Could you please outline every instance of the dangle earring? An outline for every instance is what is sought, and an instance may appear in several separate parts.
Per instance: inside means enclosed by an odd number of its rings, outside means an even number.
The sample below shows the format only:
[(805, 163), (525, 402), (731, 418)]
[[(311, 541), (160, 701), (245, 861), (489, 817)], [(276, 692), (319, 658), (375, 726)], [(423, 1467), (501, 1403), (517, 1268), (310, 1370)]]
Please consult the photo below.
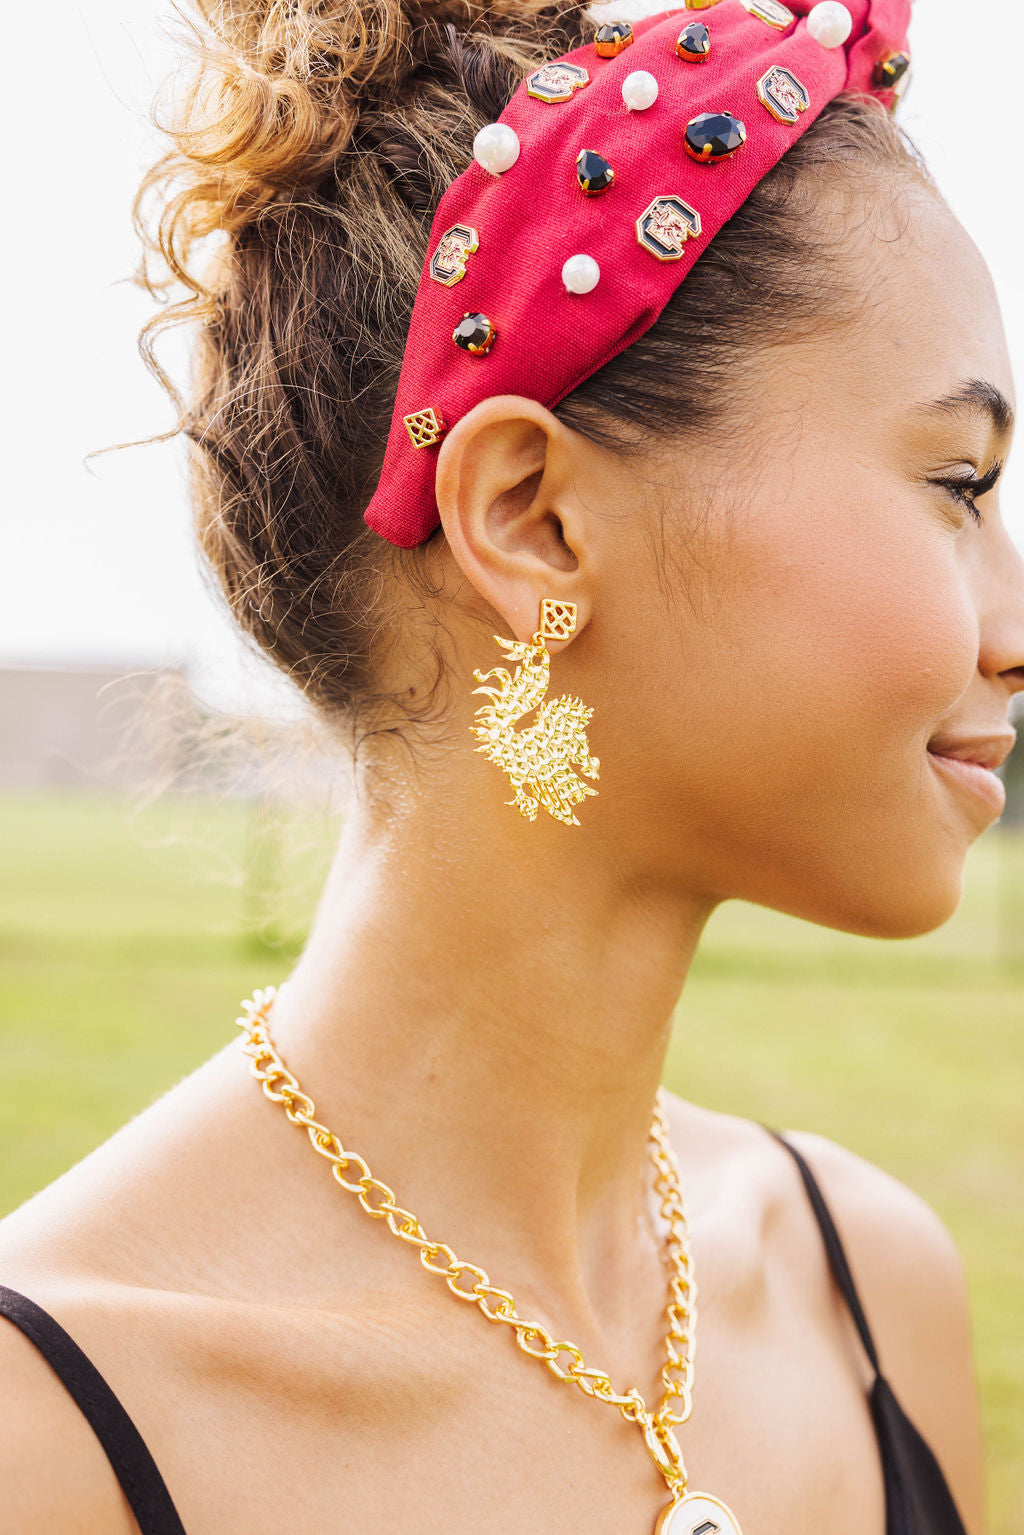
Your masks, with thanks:
[[(591, 755), (585, 729), (594, 712), (573, 695), (544, 700), (549, 684), (550, 655), (545, 640), (570, 638), (576, 627), (576, 604), (542, 598), (539, 627), (530, 643), (493, 636), (505, 652), (506, 659), (519, 663), (514, 676), (503, 666), (485, 673), (476, 668), (472, 674), (480, 683), (497, 676), (500, 685), (472, 690), (489, 695), (492, 703), (480, 705), (470, 729), (481, 744), (474, 748), (504, 769), (516, 796), (505, 804), (516, 807), (524, 818), (535, 820), (539, 803), (555, 818), (567, 824), (580, 825), (571, 807), (598, 792), (574, 774), (573, 765), (588, 778), (598, 780), (599, 759)], [(536, 720), (521, 731), (514, 730), (516, 721), (539, 705)]]

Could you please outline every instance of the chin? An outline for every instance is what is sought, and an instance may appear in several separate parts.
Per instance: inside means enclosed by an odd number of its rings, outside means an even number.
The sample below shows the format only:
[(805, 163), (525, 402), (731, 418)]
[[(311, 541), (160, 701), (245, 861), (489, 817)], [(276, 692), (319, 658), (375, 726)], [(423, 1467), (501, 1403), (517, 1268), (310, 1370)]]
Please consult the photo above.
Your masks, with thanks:
[(827, 920), (827, 925), (869, 937), (893, 939), (915, 938), (937, 930), (954, 916), (963, 898), (965, 861), (963, 855), (940, 862), (924, 857), (916, 864), (909, 861), (898, 870), (880, 873), (871, 892), (857, 891), (846, 909), (834, 914), (834, 920)]
[(783, 886), (774, 879), (770, 891), (765, 885), (736, 892), (736, 896), (815, 924), (864, 937), (896, 939), (920, 937), (943, 926), (956, 912), (963, 897), (967, 842), (913, 847), (894, 839), (885, 847), (886, 857), (871, 857), (865, 848), (859, 857), (850, 854), (840, 870), (823, 860), (817, 868), (817, 878), (808, 878), (810, 860), (804, 859)]

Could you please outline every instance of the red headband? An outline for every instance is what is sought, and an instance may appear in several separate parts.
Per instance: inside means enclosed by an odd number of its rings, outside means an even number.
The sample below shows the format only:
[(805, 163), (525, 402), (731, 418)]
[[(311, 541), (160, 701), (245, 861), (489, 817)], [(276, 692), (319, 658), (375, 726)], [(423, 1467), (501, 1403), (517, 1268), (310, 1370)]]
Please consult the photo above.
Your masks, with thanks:
[[(847, 0), (847, 5), (799, 0), (690, 0), (690, 4), (630, 23), (601, 24), (594, 41), (548, 63), (522, 81), (495, 125), (479, 133), (473, 149), (500, 172), (474, 160), (445, 190), (435, 215), (409, 330), (379, 485), (363, 516), (371, 528), (396, 545), (410, 548), (426, 539), (440, 521), (434, 494), (436, 447), (444, 432), (482, 398), (518, 392), (551, 407), (652, 325), (705, 246), (830, 99), (845, 89), (872, 93), (893, 109), (906, 83), (911, 0)], [(639, 70), (649, 74), (627, 85), (628, 107), (622, 84)]]

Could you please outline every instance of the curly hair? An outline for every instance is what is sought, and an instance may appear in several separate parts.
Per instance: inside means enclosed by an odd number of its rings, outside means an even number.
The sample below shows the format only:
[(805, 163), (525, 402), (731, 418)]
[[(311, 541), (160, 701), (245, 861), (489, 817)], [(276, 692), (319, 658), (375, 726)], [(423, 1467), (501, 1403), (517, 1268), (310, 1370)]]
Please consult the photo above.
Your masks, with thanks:
[[(150, 318), (139, 337), (143, 356), (177, 403), (177, 431), (189, 439), (196, 526), (206, 563), (240, 627), (298, 686), (324, 718), (358, 735), (361, 723), (396, 709), (409, 724), (427, 719), (444, 678), (443, 654), (435, 648), (435, 680), (417, 702), (381, 688), (380, 658), (400, 642), (402, 603), (434, 594), (423, 547), (400, 551), (366, 526), (362, 516), (379, 477), (409, 322), (433, 214), (444, 189), (470, 162), (475, 131), (496, 119), (527, 72), (593, 36), (584, 1), (488, 0), (200, 0), (182, 35), (194, 70), (163, 127), (172, 147), (144, 178), (133, 211), (145, 252), (136, 278), (155, 296), (185, 290)], [(741, 403), (743, 354), (854, 318), (860, 301), (841, 260), (850, 229), (821, 196), (825, 185), (859, 193), (868, 212), (899, 182), (934, 184), (913, 143), (876, 97), (846, 92), (827, 104), (708, 245), (653, 326), (554, 407), (561, 422), (617, 453), (677, 433), (720, 434)], [(184, 399), (154, 355), (158, 333), (181, 322), (193, 329), (192, 374)]]

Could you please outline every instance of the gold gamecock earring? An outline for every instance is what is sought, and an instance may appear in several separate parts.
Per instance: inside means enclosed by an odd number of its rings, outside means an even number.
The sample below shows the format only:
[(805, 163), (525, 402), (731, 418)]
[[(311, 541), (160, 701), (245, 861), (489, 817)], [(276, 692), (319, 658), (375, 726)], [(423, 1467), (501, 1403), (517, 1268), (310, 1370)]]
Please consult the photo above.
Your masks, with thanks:
[[(514, 676), (502, 666), (485, 673), (476, 668), (472, 674), (480, 683), (497, 676), (500, 686), (475, 688), (472, 692), (488, 694), (493, 702), (480, 706), (470, 730), (481, 743), (475, 748), (506, 771), (516, 796), (505, 804), (516, 807), (524, 818), (535, 820), (539, 803), (555, 818), (567, 824), (580, 825), (571, 807), (599, 791), (582, 782), (572, 770), (574, 765), (588, 778), (598, 780), (599, 759), (591, 755), (585, 731), (594, 711), (572, 695), (544, 700), (549, 684), (550, 657), (545, 640), (568, 638), (575, 632), (577, 605), (543, 598), (540, 605), (540, 625), (529, 643), (493, 635), (508, 659), (519, 663)], [(540, 705), (536, 720), (520, 732), (514, 729), (517, 720)]]

